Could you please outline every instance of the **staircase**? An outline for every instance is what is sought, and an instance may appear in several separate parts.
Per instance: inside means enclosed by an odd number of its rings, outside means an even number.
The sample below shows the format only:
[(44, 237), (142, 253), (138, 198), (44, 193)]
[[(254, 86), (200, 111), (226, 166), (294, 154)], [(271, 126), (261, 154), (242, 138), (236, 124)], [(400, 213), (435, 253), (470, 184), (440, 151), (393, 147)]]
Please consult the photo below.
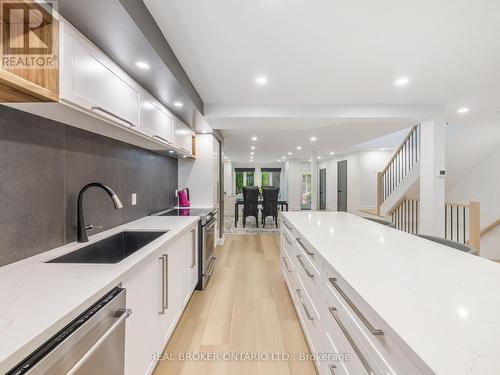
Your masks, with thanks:
[[(420, 199), (408, 197), (419, 193), (421, 146), (421, 125), (415, 125), (409, 132), (391, 158), (382, 172), (377, 173), (377, 207), (376, 214), (391, 220), (397, 229), (414, 234), (419, 234)], [(444, 211), (445, 229), (444, 238), (467, 244), (479, 253), (480, 245), (480, 206), (478, 202), (470, 202), (468, 203), (445, 203)]]
[(408, 192), (418, 183), (420, 175), (420, 168), (419, 163), (421, 151), (421, 130), (420, 125), (415, 125), (410, 131), (396, 150), (383, 171), (377, 174), (377, 215), (386, 216), (398, 206)]

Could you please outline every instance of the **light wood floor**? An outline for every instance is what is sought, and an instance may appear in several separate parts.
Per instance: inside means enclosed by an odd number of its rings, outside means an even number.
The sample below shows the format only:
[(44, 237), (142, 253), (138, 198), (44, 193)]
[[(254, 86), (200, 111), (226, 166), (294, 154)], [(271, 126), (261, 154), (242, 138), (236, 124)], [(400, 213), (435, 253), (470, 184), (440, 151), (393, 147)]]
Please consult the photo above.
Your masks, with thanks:
[[(279, 235), (227, 235), (224, 246), (216, 248), (217, 266), (206, 291), (195, 291), (165, 351), (171, 357), (179, 358), (177, 353), (191, 352), (220, 353), (264, 352), (269, 353), (289, 353), (292, 357), (309, 350), (286, 286), (280, 274)], [(302, 375), (317, 374), (312, 362), (295, 360), (285, 361), (229, 361), (221, 359), (214, 361), (195, 361), (163, 360), (158, 363), (154, 375), (189, 375), (193, 374), (214, 375), (236, 374), (240, 375), (273, 374), (271, 375), (292, 374)]]

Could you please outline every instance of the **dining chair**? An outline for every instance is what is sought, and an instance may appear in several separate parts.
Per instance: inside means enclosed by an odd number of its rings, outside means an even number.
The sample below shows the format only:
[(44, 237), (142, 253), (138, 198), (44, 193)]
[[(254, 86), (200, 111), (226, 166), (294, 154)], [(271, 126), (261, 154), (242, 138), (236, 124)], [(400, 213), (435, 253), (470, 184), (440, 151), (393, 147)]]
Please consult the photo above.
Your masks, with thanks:
[(275, 222), (276, 227), (278, 227), (278, 205), (279, 187), (262, 187), (263, 200), (262, 207), (262, 224), (265, 229), (265, 221), (268, 216), (272, 216)]
[(259, 190), (257, 186), (253, 186), (249, 187), (243, 187), (243, 198), (244, 202), (243, 207), (243, 226), (245, 229), (246, 223), (246, 218), (250, 216), (255, 217), (256, 221), (256, 226), (258, 229), (258, 200)]

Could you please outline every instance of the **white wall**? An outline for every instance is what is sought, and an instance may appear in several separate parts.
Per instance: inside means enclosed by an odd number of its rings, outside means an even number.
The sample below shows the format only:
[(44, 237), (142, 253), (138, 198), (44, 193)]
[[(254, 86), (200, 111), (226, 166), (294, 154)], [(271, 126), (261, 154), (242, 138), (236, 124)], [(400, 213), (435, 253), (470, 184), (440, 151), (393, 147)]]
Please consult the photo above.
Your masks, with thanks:
[(387, 164), (393, 153), (393, 151), (365, 151), (360, 153), (360, 158), (359, 162), (360, 170), (360, 207), (365, 208), (375, 208), (377, 203), (377, 172), (381, 172)]
[(284, 176), (288, 182), (287, 184), (289, 208), (290, 211), (296, 211), (300, 210), (301, 194), (300, 195), (301, 185), (301, 177), (302, 173), (301, 168), (301, 164), (299, 160), (288, 160), (285, 165), (285, 172)]
[(343, 160), (347, 160), (347, 187), (348, 185), (347, 200), (348, 212), (355, 214), (359, 214), (359, 208), (372, 208), (376, 206), (376, 174), (383, 169), (392, 155), (392, 151), (362, 151), (336, 157), (318, 163), (318, 169), (326, 168), (326, 186), (327, 210), (337, 211), (337, 163)]
[[(467, 203), (469, 201), (478, 201), (481, 205), (481, 228), (483, 228), (500, 218), (500, 175), (499, 171), (500, 159), (500, 146), (498, 149), (489, 155), (466, 175), (456, 184), (450, 187), (446, 195), (446, 201)], [(490, 259), (500, 259), (500, 229), (498, 226), (495, 230), (481, 238), (481, 255)]]
[(224, 185), (225, 195), (233, 195), (234, 186), (233, 179), (233, 167), (231, 162), (224, 162), (223, 166), (224, 168), (223, 174), (224, 178)]

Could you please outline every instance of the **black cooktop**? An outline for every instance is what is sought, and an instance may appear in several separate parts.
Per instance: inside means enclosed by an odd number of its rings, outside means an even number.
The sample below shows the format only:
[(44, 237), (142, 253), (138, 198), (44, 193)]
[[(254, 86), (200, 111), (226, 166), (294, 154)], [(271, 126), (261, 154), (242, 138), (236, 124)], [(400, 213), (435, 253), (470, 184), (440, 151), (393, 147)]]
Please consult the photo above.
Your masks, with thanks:
[(172, 209), (161, 211), (155, 214), (155, 216), (201, 216), (204, 214), (208, 214), (210, 211), (210, 209), (187, 208), (181, 208), (183, 209)]

